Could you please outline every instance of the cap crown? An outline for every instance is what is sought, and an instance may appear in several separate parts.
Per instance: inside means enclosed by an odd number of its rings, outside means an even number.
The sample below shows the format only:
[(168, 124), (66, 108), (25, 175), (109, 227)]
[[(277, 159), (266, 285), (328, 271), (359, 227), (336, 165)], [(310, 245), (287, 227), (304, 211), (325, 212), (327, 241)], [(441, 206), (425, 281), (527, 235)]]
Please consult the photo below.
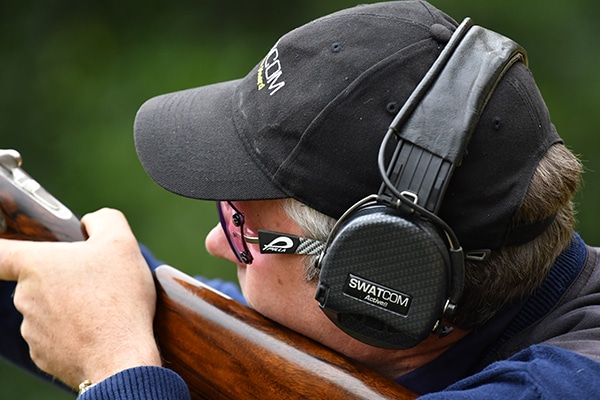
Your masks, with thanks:
[(239, 86), (234, 96), (234, 119), (237, 130), (249, 154), (268, 176), (286, 193), (326, 214), (338, 217), (356, 200), (376, 191), (381, 182), (377, 169), (377, 152), (383, 136), (395, 115), (441, 51), (443, 44), (432, 32), (432, 27), (445, 26), (449, 36), (455, 25), (442, 13), (421, 2), (395, 2), (352, 8), (314, 21), (284, 35)]

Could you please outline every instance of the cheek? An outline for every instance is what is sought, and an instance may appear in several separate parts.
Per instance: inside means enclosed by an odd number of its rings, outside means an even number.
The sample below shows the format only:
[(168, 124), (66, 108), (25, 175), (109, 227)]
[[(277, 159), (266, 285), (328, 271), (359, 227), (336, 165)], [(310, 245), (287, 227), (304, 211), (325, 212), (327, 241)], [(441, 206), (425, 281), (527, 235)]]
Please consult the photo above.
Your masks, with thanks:
[(254, 260), (252, 264), (245, 267), (245, 277), (244, 288), (248, 295), (257, 296), (274, 296), (294, 286), (296, 282), (302, 278), (298, 271), (300, 267), (290, 260), (288, 255), (286, 263), (284, 256), (274, 255), (264, 255), (252, 250), (254, 256)]
[(297, 311), (308, 303), (314, 300), (314, 286), (304, 281), (304, 266), (302, 257), (292, 256), (265, 255), (257, 254), (253, 263), (245, 268), (243, 272), (244, 278), (239, 280), (248, 303), (260, 313), (281, 323), (285, 323), (285, 314), (292, 310)]

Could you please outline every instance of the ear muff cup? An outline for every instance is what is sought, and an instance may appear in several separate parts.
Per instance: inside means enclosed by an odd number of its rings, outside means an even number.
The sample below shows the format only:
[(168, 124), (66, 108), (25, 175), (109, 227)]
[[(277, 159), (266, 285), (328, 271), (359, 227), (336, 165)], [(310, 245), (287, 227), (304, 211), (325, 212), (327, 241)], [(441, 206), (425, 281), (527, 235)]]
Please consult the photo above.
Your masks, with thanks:
[(451, 265), (446, 243), (432, 224), (415, 215), (401, 216), (398, 211), (382, 205), (372, 205), (356, 211), (343, 220), (336, 230), (334, 238), (320, 260), (320, 281), (316, 297), (323, 310), (336, 325), (352, 336), (371, 345), (387, 348), (409, 348), (419, 343), (431, 333), (443, 313), (449, 293)]

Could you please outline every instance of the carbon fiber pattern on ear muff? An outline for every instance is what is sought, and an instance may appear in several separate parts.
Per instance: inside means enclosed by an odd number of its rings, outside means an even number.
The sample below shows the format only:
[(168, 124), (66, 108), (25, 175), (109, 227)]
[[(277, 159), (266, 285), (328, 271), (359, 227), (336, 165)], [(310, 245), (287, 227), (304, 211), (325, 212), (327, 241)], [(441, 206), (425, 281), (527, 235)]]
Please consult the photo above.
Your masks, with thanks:
[[(451, 268), (447, 248), (437, 231), (427, 222), (419, 218), (402, 217), (388, 207), (377, 205), (357, 211), (338, 231), (335, 240), (327, 250), (321, 261), (320, 282), (316, 297), (324, 311), (335, 324), (352, 336), (371, 345), (386, 348), (406, 348), (414, 346), (430, 334), (443, 312), (448, 295)], [(357, 290), (372, 295), (366, 300), (357, 298), (349, 286), (351, 277), (360, 277), (353, 282), (363, 286)], [(410, 305), (398, 311), (398, 304), (386, 304), (386, 299)]]

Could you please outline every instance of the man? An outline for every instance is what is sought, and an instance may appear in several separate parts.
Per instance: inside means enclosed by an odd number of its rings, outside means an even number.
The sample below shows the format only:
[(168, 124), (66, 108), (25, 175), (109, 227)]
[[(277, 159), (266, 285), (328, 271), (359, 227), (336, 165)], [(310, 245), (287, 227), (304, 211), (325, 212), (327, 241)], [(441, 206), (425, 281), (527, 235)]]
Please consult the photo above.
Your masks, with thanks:
[[(157, 97), (144, 104), (136, 117), (135, 136), (139, 157), (150, 176), (166, 189), (183, 196), (218, 201), (221, 223), (205, 239), (209, 253), (237, 263), (240, 287), (248, 304), (266, 316), (367, 365), (428, 398), (542, 398), (593, 397), (600, 393), (600, 310), (598, 250), (585, 245), (575, 232), (571, 200), (578, 186), (581, 164), (561, 143), (519, 48), (514, 49), (495, 83), (469, 82), (469, 77), (489, 68), (475, 57), (445, 59), (445, 49), (460, 45), (456, 32), (485, 32), (460, 25), (425, 2), (391, 2), (353, 8), (316, 20), (282, 37), (246, 78)], [(13, 303), (24, 316), (21, 331), (37, 366), (71, 386), (83, 388), (81, 398), (187, 398), (187, 388), (178, 376), (162, 366), (152, 331), (155, 295), (150, 272), (123, 215), (114, 210), (100, 210), (81, 219), (90, 238), (80, 243), (0, 242), (0, 279), (17, 281)], [(359, 274), (345, 273), (342, 300), (367, 309), (365, 318), (327, 301), (336, 295), (327, 281), (335, 253), (345, 255), (346, 245), (336, 249), (337, 237), (353, 231), (352, 218), (343, 217), (341, 227), (333, 224), (356, 203), (359, 213), (426, 232), (410, 246), (427, 244), (425, 263), (433, 247), (443, 266), (417, 269), (415, 291), (439, 281), (443, 309), (435, 307), (425, 329), (404, 328), (401, 321), (411, 321), (420, 297), (384, 281), (370, 282)], [(404, 169), (389, 161), (397, 144), (383, 141), (388, 132), (403, 141), (408, 120), (398, 122), (397, 115), (419, 116), (425, 103), (426, 121), (440, 122), (441, 131), (422, 132), (428, 146), (453, 150), (446, 127), (468, 115), (473, 131), (450, 168), (449, 181), (427, 193), (435, 204), (421, 206), (421, 187), (396, 193), (394, 183), (402, 182)], [(436, 90), (438, 82), (461, 88), (466, 80), (483, 111), (462, 106), (460, 91)], [(428, 89), (439, 96), (413, 98), (440, 60), (445, 60)], [(383, 184), (378, 159), (379, 149), (391, 166), (386, 173), (397, 181)], [(412, 249), (384, 242), (401, 264)], [(295, 237), (303, 238), (293, 254), (279, 252)], [(360, 200), (377, 193), (377, 202), (364, 208)], [(355, 284), (376, 297), (368, 299), (351, 288)], [(274, 241), (263, 242), (265, 230), (275, 232)], [(455, 101), (460, 113), (443, 114)], [(479, 86), (490, 89), (490, 96), (479, 96)], [(386, 276), (402, 280), (393, 267)], [(361, 248), (357, 257), (372, 250), (371, 245)], [(403, 104), (416, 104), (408, 114)], [(456, 51), (470, 53), (470, 45)]]

